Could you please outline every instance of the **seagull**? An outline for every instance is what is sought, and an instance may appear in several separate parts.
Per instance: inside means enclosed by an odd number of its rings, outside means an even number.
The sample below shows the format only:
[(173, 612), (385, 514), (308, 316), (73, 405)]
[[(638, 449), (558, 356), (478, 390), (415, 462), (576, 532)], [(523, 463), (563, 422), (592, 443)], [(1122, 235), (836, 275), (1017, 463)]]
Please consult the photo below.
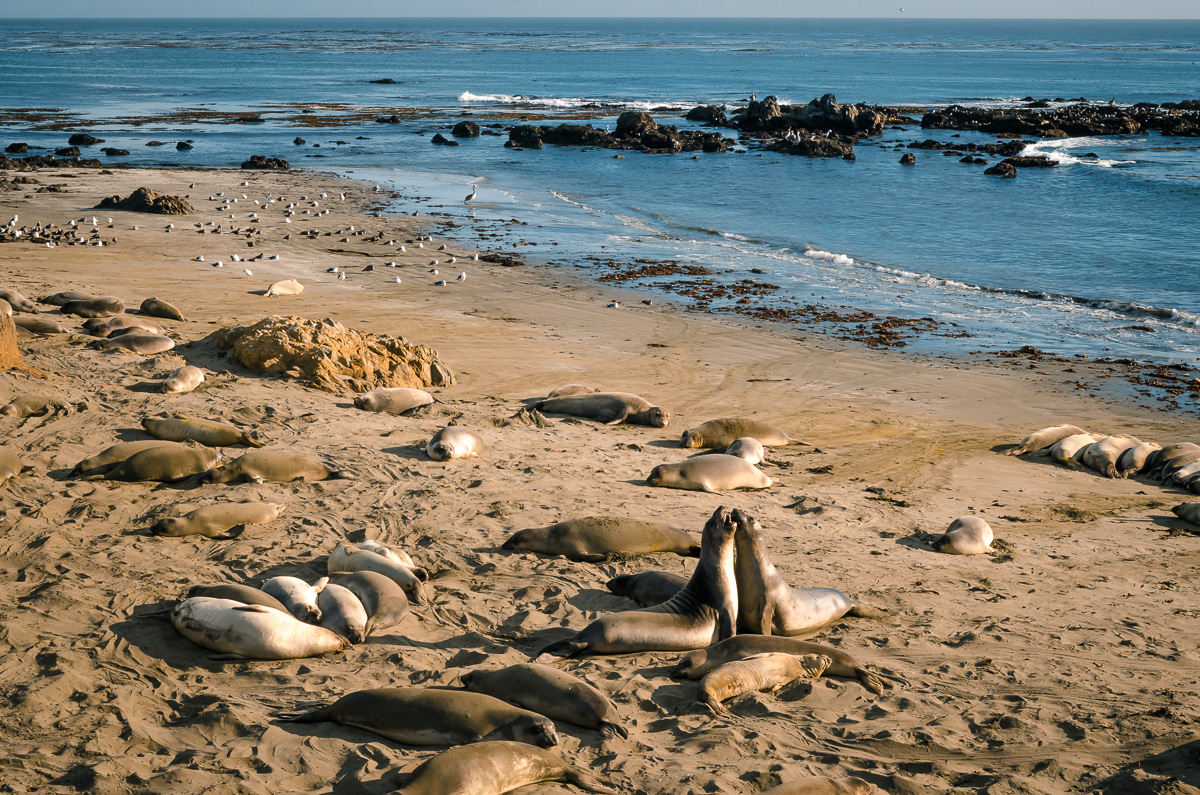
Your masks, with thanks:
[(240, 255), (234, 254), (231, 258), (234, 263), (241, 261)]
[(454, 256), (450, 256), (446, 261), (446, 264), (453, 264), (456, 262), (456, 258)]
[(434, 267), (438, 265), (439, 263), (440, 262), (436, 259), (432, 259), (428, 264), (430, 267)]
[(435, 286), (446, 286), (447, 284), (444, 280), (440, 280), (436, 282), (435, 281)]
[(249, 182), (247, 181), (243, 181), (241, 184), (241, 186), (248, 186), (249, 184)]
[(373, 188), (374, 193), (375, 192), (379, 192), (381, 191), (381, 187), (379, 185), (375, 185)]
[(470, 194), (464, 198), (464, 202), (469, 202), (475, 199), (477, 195), (477, 186), (472, 184), (472, 190)]
[(393, 283), (397, 284), (401, 284), (401, 280), (398, 276), (393, 279)]
[(479, 256), (478, 254), (474, 254), (472, 257), (472, 261), (479, 261)]
[(268, 260), (279, 260), (280, 256), (276, 254), (277, 255), (272, 255), (268, 257)]
[(203, 257), (202, 255), (195, 258), (194, 261), (199, 262), (204, 262), (205, 260), (204, 255)]
[(430, 269), (428, 272), (432, 275), (438, 275), (438, 271), (435, 267), (434, 269)]
[(212, 264), (212, 267), (216, 268), (220, 268), (223, 267), (223, 263), (219, 261), (217, 262)]
[(195, 184), (194, 182), (189, 184), (189, 188), (195, 188)]
[(338, 280), (346, 280), (347, 277), (345, 272), (343, 271), (339, 271), (338, 276)]
[(401, 245), (397, 248), (397, 251), (402, 253), (406, 251), (406, 250), (405, 246)]
[(620, 308), (620, 304), (616, 301), (614, 301), (606, 305), (606, 308)]
[(339, 272), (339, 268), (335, 266), (334, 267), (328, 268), (326, 272), (329, 273), (337, 273)]
[(466, 278), (466, 274), (465, 272), (461, 272), (459, 276), (457, 277), (456, 281), (461, 282), (465, 282)]
[(340, 196), (340, 200), (343, 201), (345, 200), (345, 193), (341, 193)]
[(253, 276), (252, 270), (248, 269), (243, 269), (243, 273), (248, 276)]
[(419, 242), (416, 243), (417, 248), (423, 248), (423, 243)]
[(385, 267), (395, 268), (397, 264), (393, 261), (388, 261), (390, 262), (385, 263)]
[(327, 193), (321, 192), (323, 193), (319, 194), (319, 198), (325, 198), (327, 197)]

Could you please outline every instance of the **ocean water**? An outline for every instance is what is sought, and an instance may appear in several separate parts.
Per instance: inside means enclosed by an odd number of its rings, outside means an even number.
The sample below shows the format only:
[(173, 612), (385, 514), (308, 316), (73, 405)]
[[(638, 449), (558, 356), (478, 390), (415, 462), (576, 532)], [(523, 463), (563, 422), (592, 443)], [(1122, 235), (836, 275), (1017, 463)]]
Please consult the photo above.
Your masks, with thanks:
[[(1200, 350), (1200, 140), (1143, 135), (1046, 141), (1029, 146), (1061, 164), (1000, 181), (939, 152), (918, 150), (916, 167), (899, 166), (900, 148), (916, 140), (994, 141), (994, 136), (894, 128), (857, 146), (857, 162), (811, 160), (754, 151), (674, 156), (549, 147), (521, 152), (503, 148), (506, 136), (482, 136), (452, 148), (430, 145), (430, 137), (466, 117), (485, 124), (510, 124), (524, 113), (573, 119), (585, 113), (596, 126), (612, 125), (622, 109), (648, 109), (660, 122), (691, 126), (681, 115), (696, 103), (741, 104), (752, 92), (800, 103), (831, 92), (841, 101), (930, 107), (952, 104), (1012, 106), (1023, 97), (1163, 102), (1200, 98), (1200, 22), (833, 20), (360, 20), (6, 20), (0, 31), (0, 140), (57, 148), (78, 128), (131, 151), (126, 163), (235, 166), (252, 153), (284, 157), (298, 167), (362, 177), (399, 191), (396, 212), (433, 208), (455, 219), (475, 218), (487, 234), (514, 217), (528, 224), (486, 239), (460, 227), (463, 242), (520, 252), (573, 270), (597, 257), (625, 263), (644, 258), (703, 265), (729, 281), (754, 276), (780, 286), (776, 300), (940, 320), (943, 332), (912, 341), (912, 350), (951, 353), (1032, 345), (1058, 352), (1196, 363)], [(56, 109), (81, 122), (53, 131), (20, 109)], [(332, 128), (304, 126), (301, 109), (357, 116)], [(263, 124), (224, 124), (204, 116), (211, 112), (261, 112)], [(144, 147), (149, 139), (193, 141), (191, 151)], [(398, 125), (376, 124), (375, 114), (412, 114)], [(480, 194), (471, 207), (461, 201), (474, 183)]]

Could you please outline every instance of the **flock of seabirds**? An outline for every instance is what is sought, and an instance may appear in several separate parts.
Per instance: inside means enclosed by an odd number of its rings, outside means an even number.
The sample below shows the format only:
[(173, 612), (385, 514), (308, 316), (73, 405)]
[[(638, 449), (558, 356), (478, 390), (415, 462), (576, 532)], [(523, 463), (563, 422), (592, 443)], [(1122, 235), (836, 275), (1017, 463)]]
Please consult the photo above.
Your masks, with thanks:
[[(770, 561), (766, 533), (753, 516), (721, 506), (706, 523), (699, 538), (664, 524), (619, 517), (585, 517), (516, 532), (501, 547), (595, 563), (617, 556), (672, 553), (699, 558), (690, 578), (659, 570), (622, 575), (609, 581), (608, 589), (641, 605), (641, 609), (606, 614), (567, 639), (550, 644), (529, 663), (465, 672), (462, 688), (389, 687), (351, 692), (328, 704), (279, 713), (282, 721), (334, 721), (410, 745), (451, 747), (416, 767), (401, 792), (410, 795), (498, 795), (537, 782), (564, 781), (590, 792), (615, 793), (613, 786), (549, 750), (559, 743), (555, 721), (598, 731), (604, 738), (628, 737), (616, 708), (603, 692), (553, 664), (581, 654), (629, 654), (652, 651), (686, 652), (671, 675), (699, 681), (698, 701), (714, 714), (728, 714), (723, 702), (742, 694), (777, 690), (794, 681), (828, 676), (854, 678), (876, 695), (904, 680), (873, 671), (841, 649), (800, 639), (849, 615), (878, 618), (884, 611), (858, 604), (837, 589), (791, 587)], [(403, 621), (412, 606), (429, 603), (431, 585), (426, 571), (402, 548), (368, 540), (337, 545), (326, 558), (327, 576), (313, 583), (291, 576), (272, 577), (258, 586), (233, 583), (194, 586), (168, 616), (181, 635), (222, 659), (283, 660), (339, 652)], [(311, 455), (265, 446), (254, 433), (217, 421), (175, 414), (145, 418), (142, 425), (152, 439), (118, 443), (76, 464), (72, 478), (130, 482), (209, 483), (317, 481), (355, 476)], [(682, 462), (655, 466), (645, 481), (651, 486), (718, 493), (771, 487), (773, 481), (758, 468), (767, 447), (802, 444), (774, 425), (743, 417), (716, 418), (682, 432), (680, 447), (705, 451)], [(1093, 434), (1073, 425), (1058, 425), (1029, 434), (1007, 454), (1045, 456), (1065, 466), (1089, 468), (1109, 477), (1141, 475), (1200, 493), (1200, 444), (1143, 442), (1133, 436)], [(62, 316), (84, 317), (83, 330), (98, 337), (97, 347), (147, 355), (172, 349), (175, 341), (151, 318), (183, 320), (183, 314), (168, 301), (149, 297), (131, 314), (119, 298), (64, 292), (33, 302), (12, 289), (0, 289), (0, 308), (25, 334), (51, 334), (70, 330), (44, 314), (45, 306), (57, 306)], [(666, 428), (669, 412), (636, 395), (574, 384), (555, 390), (527, 408), (614, 425), (624, 423)], [(264, 502), (220, 502), (158, 521), (151, 530), (158, 535), (224, 538), (243, 525), (268, 523), (278, 518), (285, 506)], [(990, 553), (994, 534), (983, 518), (963, 515), (929, 543), (935, 551), (953, 554)], [(422, 389), (380, 387), (358, 395), (353, 403), (360, 410), (402, 415), (435, 401)], [(433, 461), (450, 461), (484, 454), (484, 440), (466, 426), (448, 425), (430, 439), (424, 450)], [(791, 781), (769, 791), (777, 795), (856, 795), (875, 791), (864, 779), (815, 776)], [(0, 415), (24, 417), (71, 410), (62, 400), (24, 393), (0, 408)], [(202, 368), (186, 364), (162, 380), (162, 393), (189, 393), (206, 380)], [(0, 445), (0, 486), (25, 468), (15, 448)], [(304, 287), (294, 279), (271, 284), (266, 296), (296, 294)], [(1200, 503), (1186, 503), (1173, 509), (1182, 519), (1200, 526)], [(30, 236), (70, 235), (75, 244), (92, 245), (90, 237), (38, 227)], [(228, 461), (222, 449), (239, 444), (251, 449)], [(227, 231), (253, 237), (257, 229)]]

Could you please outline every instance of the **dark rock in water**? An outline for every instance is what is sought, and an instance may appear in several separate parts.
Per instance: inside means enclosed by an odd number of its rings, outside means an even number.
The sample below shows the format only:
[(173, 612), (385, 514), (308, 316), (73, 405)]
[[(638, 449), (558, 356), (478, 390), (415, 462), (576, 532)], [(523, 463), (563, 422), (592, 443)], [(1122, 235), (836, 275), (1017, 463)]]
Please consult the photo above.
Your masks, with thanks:
[(130, 154), (128, 150), (111, 147), (107, 147), (103, 149), (106, 156), (126, 156)]
[(985, 158), (974, 158), (973, 163), (977, 165), (986, 165), (989, 163)]
[(976, 160), (970, 155), (966, 155), (960, 159), (960, 162), (971, 164)]
[[(30, 171), (42, 168), (64, 168), (68, 167), (85, 168), (102, 168), (100, 160), (94, 159), (86, 160), (74, 157), (61, 160), (51, 155), (37, 155), (24, 158), (10, 158), (5, 155), (0, 155), (0, 170), (23, 171)], [(47, 188), (41, 188), (38, 192), (47, 192)]]
[(695, 131), (681, 131), (672, 125), (657, 125), (648, 114), (631, 111), (619, 116), (616, 134), (611, 134), (588, 125), (564, 124), (554, 127), (544, 126), (520, 125), (511, 129), (505, 147), (540, 149), (544, 143), (563, 146), (590, 146), (609, 149), (638, 150), (657, 153), (691, 151), (719, 152), (727, 150), (734, 142), (715, 133), (706, 133)]
[(196, 213), (194, 209), (185, 199), (177, 196), (160, 195), (148, 188), (142, 187), (136, 190), (128, 197), (124, 199), (118, 195), (105, 198), (97, 205), (95, 209), (112, 209), (148, 213), (172, 215), (188, 215)]
[(571, 124), (567, 123), (551, 128), (542, 128), (540, 132), (541, 140), (545, 143), (562, 146), (595, 146), (603, 148), (612, 141), (612, 137), (607, 133), (586, 125)]
[(856, 161), (856, 157), (855, 152), (851, 151), (843, 155), (843, 160), (850, 161)]
[(1007, 178), (1015, 178), (1017, 175), (1017, 170), (1010, 162), (1003, 161), (985, 170), (983, 174)]
[(153, 140), (146, 143), (145, 146), (150, 147), (157, 147), (165, 145), (165, 142)]
[(431, 140), (431, 143), (436, 145), (451, 146), (457, 146), (460, 144), (456, 141), (445, 138), (441, 133), (436, 133)]
[(176, 150), (181, 151), (189, 150), (193, 149), (193, 145), (185, 141), (181, 141), (176, 144)]
[(10, 144), (5, 148), (5, 152), (12, 154), (26, 153), (28, 150), (28, 144), (21, 142), (15, 142)]
[(382, 79), (377, 79), (368, 81), (369, 83), (374, 84), (394, 85), (397, 81), (393, 79), (389, 78), (384, 78)]
[(522, 266), (526, 263), (514, 256), (492, 253), (481, 255), (480, 261), (496, 264), (506, 267), (517, 267)]
[(762, 100), (753, 100), (732, 119), (732, 125), (746, 132), (779, 131), (790, 129), (806, 130), (821, 133), (827, 137), (832, 134), (870, 136), (880, 133), (893, 114), (864, 104), (853, 105), (837, 103), (834, 94), (827, 94), (804, 105), (780, 105), (774, 96), (769, 96)]
[(75, 146), (71, 146), (55, 150), (55, 155), (62, 157), (77, 157), (81, 154), (79, 148)]
[(542, 149), (542, 142), (541, 131), (538, 127), (531, 125), (521, 125), (511, 128), (509, 135), (509, 140), (505, 145), (509, 147), (518, 147), (536, 149)]
[(807, 134), (802, 134), (797, 138), (785, 138), (774, 141), (765, 148), (769, 151), (798, 156), (819, 158), (824, 157), (840, 157), (844, 159), (850, 159), (854, 156), (852, 139), (843, 139), (837, 136), (826, 136)]
[(911, 153), (904, 153), (899, 162), (903, 165), (915, 165), (915, 156)]
[(388, 124), (400, 124), (404, 120), (399, 116), (394, 114), (390, 116), (380, 116), (375, 119), (375, 123)]
[(921, 121), (922, 127), (933, 129), (975, 130), (997, 134), (1037, 136), (1043, 138), (1136, 134), (1148, 129), (1155, 129), (1168, 136), (1200, 134), (1200, 107), (1178, 108), (1142, 103), (1129, 107), (1119, 107), (1110, 104), (1090, 105), (1085, 102), (1056, 108), (1046, 108), (1037, 103), (1025, 108), (1005, 109), (953, 106), (926, 114)]
[(719, 126), (726, 126), (728, 122), (724, 108), (717, 105), (702, 105), (692, 108), (686, 115), (686, 119)]
[(1160, 128), (1161, 134), (1165, 136), (1182, 137), (1200, 137), (1200, 119), (1194, 113), (1192, 119), (1171, 117), (1164, 120)]
[(645, 134), (657, 132), (658, 126), (648, 113), (633, 111), (625, 111), (617, 118), (616, 137), (639, 137)]
[(734, 120), (733, 124), (740, 129), (750, 131), (772, 129), (778, 127), (772, 123), (782, 115), (777, 99), (773, 96), (769, 96), (762, 100), (752, 99)]
[(72, 134), (68, 141), (69, 144), (75, 146), (87, 146), (104, 143), (104, 139), (100, 139), (84, 133)]
[(306, 140), (298, 136), (293, 140), (293, 144), (298, 145), (302, 145), (306, 144)]
[(1051, 168), (1057, 166), (1057, 161), (1052, 160), (1047, 157), (1037, 156), (1039, 157), (1011, 157), (1001, 161), (1017, 168)]
[(466, 138), (479, 136), (481, 131), (479, 125), (471, 121), (464, 120), (456, 124), (451, 131), (455, 137), (462, 137)]
[(1083, 155), (1082, 157), (1086, 159), (1099, 159), (1098, 153), (1090, 152)]
[(287, 170), (291, 169), (290, 163), (280, 158), (270, 158), (263, 155), (256, 155), (251, 157), (246, 161), (241, 164), (241, 168), (248, 170), (254, 169), (265, 170)]

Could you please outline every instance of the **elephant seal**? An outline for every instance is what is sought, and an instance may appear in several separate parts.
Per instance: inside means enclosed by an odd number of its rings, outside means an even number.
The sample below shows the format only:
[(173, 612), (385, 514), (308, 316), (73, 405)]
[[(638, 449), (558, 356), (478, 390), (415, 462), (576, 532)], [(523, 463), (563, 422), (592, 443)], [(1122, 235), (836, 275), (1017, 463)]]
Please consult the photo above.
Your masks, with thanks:
[(764, 489), (773, 485), (773, 481), (752, 464), (740, 458), (722, 454), (697, 457), (677, 464), (666, 464), (655, 466), (645, 481), (652, 487), (659, 487), (703, 491), (715, 493), (740, 489)]
[(331, 575), (332, 581), (352, 592), (361, 602), (367, 614), (367, 620), (364, 632), (368, 637), (377, 629), (386, 629), (399, 624), (410, 612), (408, 599), (400, 586), (388, 577), (371, 571), (361, 571), (352, 573), (335, 573)]
[(1185, 442), (1165, 445), (1161, 450), (1155, 451), (1148, 456), (1143, 472), (1149, 479), (1160, 479), (1162, 475), (1162, 469), (1174, 458), (1200, 451), (1200, 445)]
[(620, 575), (608, 581), (605, 585), (612, 594), (626, 597), (645, 607), (655, 606), (671, 599), (687, 584), (688, 578), (681, 575), (663, 571), (647, 571), (642, 573)]
[(1117, 469), (1120, 477), (1126, 478), (1139, 473), (1143, 470), (1151, 453), (1163, 449), (1160, 444), (1153, 442), (1145, 442), (1124, 451), (1119, 458), (1117, 464)]
[(353, 592), (342, 586), (331, 582), (326, 584), (318, 594), (317, 605), (322, 614), (319, 625), (347, 639), (353, 644), (363, 643), (367, 635), (366, 629), (369, 618), (365, 606)]
[(428, 574), (426, 570), (416, 565), (411, 556), (401, 548), (383, 543), (373, 539), (367, 539), (357, 545), (362, 549), (368, 550), (391, 560), (411, 570), (418, 580), (424, 582), (428, 581)]
[(284, 295), (297, 295), (303, 293), (304, 287), (300, 282), (293, 279), (288, 279), (274, 282), (270, 285), (265, 292), (265, 297), (270, 297)]
[(1078, 455), (1078, 460), (1087, 467), (1110, 478), (1118, 478), (1117, 462), (1121, 454), (1126, 450), (1141, 444), (1141, 440), (1126, 434), (1118, 434), (1109, 436), (1084, 448)]
[(17, 316), (13, 318), (14, 324), (18, 327), (35, 334), (44, 335), (64, 333), (69, 333), (69, 329), (56, 321), (47, 317), (35, 316), (28, 317), (22, 316)]
[(275, 598), (252, 586), (229, 583), (223, 583), (216, 585), (208, 586), (202, 585), (192, 586), (187, 593), (187, 598), (203, 597), (230, 600), (246, 604), (262, 605), (290, 615), (286, 607)]
[(182, 601), (172, 610), (171, 620), (180, 633), (189, 640), (204, 648), (237, 658), (276, 660), (304, 658), (342, 650), (350, 646), (348, 641), (325, 629), (300, 622), (287, 613), (258, 604), (250, 605), (231, 600), (196, 596)]
[(315, 625), (321, 620), (322, 613), (317, 604), (317, 597), (328, 582), (328, 578), (322, 578), (312, 585), (297, 577), (289, 576), (278, 576), (269, 579), (262, 584), (261, 590), (281, 602), (290, 614), (298, 620)]
[(1200, 503), (1192, 502), (1194, 503), (1185, 503), (1175, 506), (1171, 509), (1174, 514), (1180, 518), (1194, 525), (1200, 526)]
[(605, 694), (580, 678), (547, 665), (525, 663), (494, 670), (477, 669), (460, 676), (463, 686), (472, 691), (486, 694), (553, 719), (596, 730), (606, 737), (628, 737), (628, 732), (613, 720), (617, 717), (616, 708)]
[(205, 380), (204, 372), (197, 367), (188, 365), (174, 371), (165, 379), (161, 387), (162, 394), (178, 394), (191, 392)]
[(169, 446), (175, 443), (155, 439), (118, 443), (105, 449), (98, 454), (78, 462), (71, 471), (71, 475), (81, 475), (86, 476), (103, 474), (138, 452), (155, 447)]
[(9, 479), (21, 473), (23, 469), (23, 464), (20, 459), (16, 450), (8, 446), (0, 445), (0, 485), (4, 484)]
[(730, 444), (725, 450), (725, 454), (740, 458), (753, 465), (759, 465), (765, 458), (765, 449), (762, 443), (752, 437), (741, 437)]
[(946, 532), (930, 541), (930, 545), (935, 551), (948, 554), (967, 555), (984, 554), (990, 552), (994, 534), (987, 522), (981, 518), (968, 515), (957, 518), (952, 522)]
[(163, 443), (158, 446), (148, 448), (134, 454), (102, 474), (89, 476), (84, 479), (101, 479), (130, 482), (176, 482), (212, 469), (224, 459), (220, 450), (177, 444)]
[(179, 442), (192, 441), (211, 447), (219, 447), (243, 444), (250, 447), (260, 448), (264, 445), (247, 432), (230, 425), (212, 421), (197, 419), (181, 414), (176, 414), (169, 417), (148, 417), (143, 420), (142, 424), (146, 431), (160, 439)]
[(502, 795), (530, 784), (565, 781), (589, 792), (600, 793), (615, 793), (619, 792), (591, 774), (571, 765), (556, 754), (519, 742), (493, 741), (451, 748), (425, 761), (409, 775), (408, 783), (394, 795)]
[(40, 300), (40, 303), (60, 307), (72, 301), (84, 301), (96, 297), (91, 294), (69, 291), (65, 291), (56, 293)]
[(598, 388), (577, 384), (570, 384), (553, 390), (547, 395), (547, 399), (577, 395), (598, 393), (602, 391)]
[(1200, 474), (1200, 457), (1177, 469), (1172, 469), (1169, 474), (1165, 473), (1161, 483), (1164, 486), (1185, 486), (1193, 478)]
[(1023, 438), (1019, 444), (1005, 452), (1006, 455), (1023, 455), (1030, 452), (1036, 452), (1052, 445), (1061, 440), (1070, 436), (1085, 434), (1084, 430), (1073, 425), (1065, 424), (1041, 429)]
[(743, 437), (753, 437), (765, 446), (780, 446), (804, 443), (790, 437), (786, 432), (769, 424), (746, 418), (721, 418), (707, 421), (698, 426), (684, 431), (681, 437), (680, 446), (684, 448), (726, 448), (735, 441)]
[(258, 483), (267, 482), (318, 481), (341, 478), (348, 479), (353, 477), (349, 473), (331, 468), (313, 456), (286, 450), (274, 449), (263, 449), (250, 451), (207, 475), (206, 482), (224, 484), (244, 481)]
[(762, 793), (762, 795), (870, 795), (876, 790), (870, 783), (863, 779), (856, 777), (848, 777), (837, 779), (821, 776), (813, 776), (785, 783)]
[(700, 682), (699, 697), (702, 704), (717, 714), (731, 714), (722, 702), (730, 698), (752, 692), (767, 691), (774, 692), (800, 677), (818, 679), (832, 663), (831, 658), (821, 655), (809, 655), (797, 656), (789, 654), (768, 652), (727, 663), (708, 673)]
[(125, 309), (124, 303), (118, 298), (110, 296), (100, 296), (84, 299), (69, 301), (61, 305), (60, 309), (63, 314), (71, 314), (86, 318), (104, 318), (123, 313)]
[(727, 663), (759, 654), (771, 652), (800, 656), (809, 655), (821, 655), (831, 660), (823, 675), (858, 679), (864, 687), (876, 694), (882, 694), (884, 688), (893, 686), (878, 674), (868, 670), (848, 653), (834, 647), (785, 636), (763, 635), (738, 635), (701, 650), (691, 652), (683, 657), (670, 674), (674, 678), (699, 679), (712, 670)]
[(433, 460), (440, 461), (469, 457), (477, 457), (484, 447), (482, 439), (474, 432), (461, 426), (451, 425), (437, 432), (428, 443), (425, 449), (428, 456)]
[(380, 387), (358, 395), (354, 399), (355, 407), (366, 411), (387, 413), (399, 415), (418, 407), (432, 403), (434, 399), (432, 395), (424, 390), (409, 388), (391, 388)]
[(378, 553), (361, 545), (341, 544), (336, 547), (327, 558), (327, 571), (331, 574), (345, 572), (371, 571), (389, 578), (403, 589), (409, 599), (415, 604), (423, 604), (427, 601), (422, 580), (416, 573), (417, 569), (406, 565), (393, 558)]
[(597, 420), (607, 425), (634, 424), (660, 428), (666, 427), (669, 421), (669, 413), (634, 394), (613, 392), (598, 392), (594, 393), (551, 398), (534, 403), (531, 408), (544, 412), (555, 413)]
[(1165, 460), (1159, 467), (1158, 474), (1161, 482), (1165, 484), (1173, 480), (1175, 476), (1187, 469), (1195, 462), (1200, 459), (1200, 452), (1188, 452), (1177, 455), (1169, 460)]
[(203, 535), (209, 538), (225, 537), (228, 532), (237, 526), (251, 524), (264, 524), (272, 521), (280, 515), (284, 507), (280, 504), (261, 502), (250, 502), (246, 503), (221, 503), (200, 508), (192, 511), (183, 517), (169, 517), (161, 519), (150, 529), (154, 534), (169, 537), (177, 537), (195, 535)]
[(175, 344), (174, 340), (167, 336), (146, 332), (128, 331), (124, 333), (97, 340), (91, 343), (91, 347), (103, 351), (122, 350), (140, 355), (150, 355), (165, 352), (174, 348)]
[(620, 517), (585, 517), (561, 522), (549, 526), (518, 531), (505, 541), (501, 548), (507, 550), (519, 550), (551, 555), (562, 555), (572, 560), (599, 563), (617, 554), (638, 555), (668, 552), (689, 556), (700, 555), (700, 546), (690, 534), (659, 523)]
[(32, 314), (38, 314), (40, 310), (35, 303), (26, 298), (16, 290), (4, 288), (0, 290), (0, 298), (9, 304), (13, 312)]
[(144, 317), (133, 315), (121, 314), (105, 319), (92, 319), (84, 322), (83, 327), (89, 335), (104, 338), (120, 334), (130, 329), (137, 329), (154, 334), (165, 335), (166, 331), (163, 327)]
[(834, 622), (854, 608), (854, 604), (840, 591), (828, 588), (793, 588), (787, 585), (770, 560), (766, 548), (765, 534), (758, 521), (739, 510), (733, 510), (732, 520), (737, 526), (736, 539), (737, 557), (734, 569), (738, 596), (738, 630), (745, 633), (794, 635), (811, 632)]
[(617, 654), (647, 651), (685, 651), (704, 647), (735, 634), (739, 595), (735, 581), (733, 564), (735, 524), (727, 508), (721, 505), (707, 522), (702, 534), (700, 559), (692, 576), (682, 590), (666, 603), (642, 610), (613, 613), (598, 619), (572, 637), (549, 645), (540, 652), (534, 662), (545, 663), (586, 652), (597, 654)]
[(462, 690), (412, 687), (389, 687), (350, 692), (326, 707), (278, 713), (277, 718), (286, 721), (304, 723), (330, 721), (363, 729), (397, 742), (412, 745), (458, 745), (503, 738), (543, 747), (558, 745), (558, 737), (552, 721), (541, 715), (512, 706), (492, 696)]
[(7, 404), (0, 408), (0, 415), (16, 417), (22, 419), (34, 416), (42, 416), (52, 414), (71, 414), (71, 407), (60, 399), (36, 394), (24, 394), (15, 398)]
[(1055, 443), (1050, 447), (1048, 455), (1054, 462), (1072, 469), (1079, 468), (1080, 464), (1078, 458), (1083, 450), (1090, 445), (1105, 437), (1100, 434), (1085, 433), (1067, 437)]
[(150, 316), (181, 321), (186, 320), (179, 309), (167, 301), (151, 297), (143, 301), (140, 306), (140, 310), (142, 313)]

